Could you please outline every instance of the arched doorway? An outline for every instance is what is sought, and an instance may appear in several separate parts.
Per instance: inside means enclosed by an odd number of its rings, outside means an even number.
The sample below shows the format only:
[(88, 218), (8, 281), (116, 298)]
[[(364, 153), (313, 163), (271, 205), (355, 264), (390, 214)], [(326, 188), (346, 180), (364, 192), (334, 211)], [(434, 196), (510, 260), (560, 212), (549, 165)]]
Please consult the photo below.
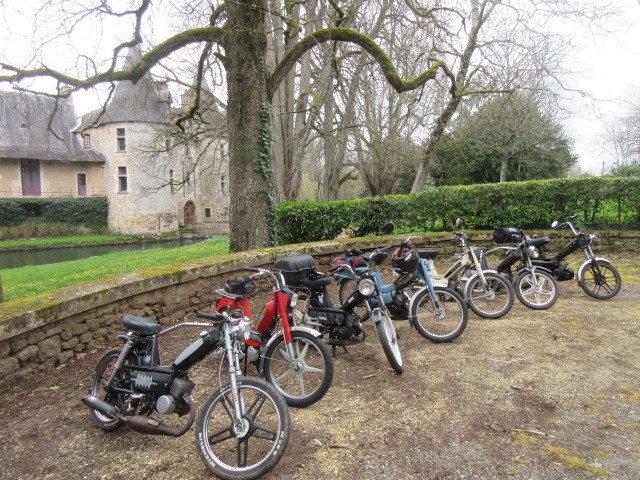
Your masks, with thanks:
[(189, 226), (196, 222), (196, 210), (195, 205), (193, 201), (190, 200), (185, 203), (184, 208), (184, 225)]

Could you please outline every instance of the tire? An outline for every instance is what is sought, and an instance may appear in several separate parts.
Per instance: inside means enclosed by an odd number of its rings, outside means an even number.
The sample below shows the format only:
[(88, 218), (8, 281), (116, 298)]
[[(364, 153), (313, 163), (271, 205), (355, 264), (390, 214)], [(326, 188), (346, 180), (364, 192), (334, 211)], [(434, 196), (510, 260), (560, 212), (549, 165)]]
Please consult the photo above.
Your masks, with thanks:
[(439, 312), (437, 312), (428, 289), (424, 289), (416, 294), (411, 303), (410, 319), (413, 325), (422, 336), (431, 341), (437, 343), (450, 342), (462, 334), (468, 322), (468, 310), (463, 300), (455, 291), (448, 287), (434, 286), (434, 291), (439, 301)]
[[(118, 407), (122, 412), (122, 408), (125, 399), (123, 393), (110, 393), (107, 388), (107, 383), (113, 371), (116, 362), (122, 350), (119, 348), (115, 348), (108, 351), (98, 362), (93, 373), (89, 389), (90, 394), (112, 405)], [(124, 424), (123, 420), (119, 418), (114, 418), (91, 409), (91, 415), (93, 420), (102, 430), (111, 431), (118, 429)], [(120, 373), (115, 377), (113, 383), (120, 387), (129, 388), (130, 380), (126, 369), (122, 369)]]
[[(348, 298), (357, 290), (358, 286), (358, 281), (352, 279), (348, 279), (343, 281), (340, 285), (338, 294), (339, 298), (340, 306), (342, 307)], [(369, 317), (370, 313), (364, 303), (353, 308), (353, 311), (360, 317), (361, 321), (365, 321)]]
[(224, 479), (246, 480), (259, 477), (272, 470), (282, 457), (289, 441), (291, 426), (290, 416), (286, 403), (271, 385), (260, 379), (253, 377), (237, 377), (238, 396), (246, 407), (243, 417), (245, 421), (244, 436), (239, 436), (234, 428), (234, 409), (230, 382), (218, 389), (207, 399), (202, 407), (196, 423), (195, 435), (197, 448), (204, 463), (216, 475)]
[(513, 287), (501, 276), (497, 274), (484, 271), (484, 275), (488, 289), (486, 293), (480, 276), (476, 276), (469, 281), (465, 290), (465, 298), (467, 299), (469, 308), (476, 314), (484, 318), (496, 319), (502, 317), (510, 311), (513, 305), (515, 295)]
[(621, 288), (622, 283), (620, 274), (614, 266), (607, 262), (599, 260), (595, 260), (595, 265), (592, 264), (585, 268), (582, 278), (579, 284), (585, 293), (596, 299), (604, 300), (612, 298), (618, 294)]
[[(380, 313), (378, 322), (374, 321), (377, 334), (388, 362), (397, 374), (403, 374), (403, 362), (398, 343), (398, 338), (392, 321), (387, 314), (378, 309)], [(375, 318), (374, 313), (371, 318)]]
[(358, 282), (353, 279), (346, 279), (340, 284), (339, 291), (339, 298), (341, 307), (356, 289), (357, 291)]
[(547, 309), (554, 305), (557, 300), (559, 293), (558, 284), (551, 274), (543, 270), (536, 270), (535, 273), (540, 291), (536, 291), (532, 284), (532, 273), (528, 270), (519, 274), (515, 282), (515, 291), (516, 295), (522, 304), (529, 308), (536, 310), (542, 310)]
[(301, 331), (292, 331), (292, 345), (296, 353), (296, 361), (289, 360), (287, 355), (284, 334), (280, 333), (277, 338), (269, 347), (266, 352), (263, 367), (266, 380), (273, 385), (278, 393), (283, 396), (288, 405), (295, 407), (306, 407), (320, 400), (327, 392), (332, 382), (334, 373), (334, 366), (331, 354), (327, 346), (323, 340), (309, 333)]

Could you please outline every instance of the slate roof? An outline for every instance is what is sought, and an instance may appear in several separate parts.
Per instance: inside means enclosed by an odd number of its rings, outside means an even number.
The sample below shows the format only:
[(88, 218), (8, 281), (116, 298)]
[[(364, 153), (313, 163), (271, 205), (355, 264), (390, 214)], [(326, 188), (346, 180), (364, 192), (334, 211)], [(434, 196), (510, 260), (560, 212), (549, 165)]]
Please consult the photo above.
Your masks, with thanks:
[(46, 160), (104, 162), (103, 158), (95, 152), (83, 149), (72, 131), (77, 122), (75, 110), (71, 101), (46, 96), (13, 91), (0, 91), (0, 158), (24, 158)]
[[(170, 99), (167, 92), (160, 92), (157, 88), (149, 74), (146, 74), (135, 84), (129, 81), (123, 81), (118, 83), (111, 99), (104, 110), (99, 108), (83, 116), (80, 121), (80, 125), (74, 131), (81, 132), (88, 128), (116, 122), (141, 122), (164, 123), (168, 122), (170, 118)], [(141, 51), (139, 47), (130, 48), (124, 63), (125, 68), (136, 63), (141, 56)]]

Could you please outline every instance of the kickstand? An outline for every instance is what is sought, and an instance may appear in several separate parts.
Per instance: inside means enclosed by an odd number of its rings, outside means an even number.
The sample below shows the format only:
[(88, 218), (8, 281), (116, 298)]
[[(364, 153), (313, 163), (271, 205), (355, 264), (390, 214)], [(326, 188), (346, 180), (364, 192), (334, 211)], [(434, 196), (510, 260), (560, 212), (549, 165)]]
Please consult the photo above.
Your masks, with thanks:
[[(336, 355), (336, 348), (338, 345), (334, 345), (336, 344), (332, 345), (332, 356), (333, 358), (337, 358)], [(344, 353), (348, 353), (348, 351), (344, 345), (340, 345), (343, 348), (344, 352)]]

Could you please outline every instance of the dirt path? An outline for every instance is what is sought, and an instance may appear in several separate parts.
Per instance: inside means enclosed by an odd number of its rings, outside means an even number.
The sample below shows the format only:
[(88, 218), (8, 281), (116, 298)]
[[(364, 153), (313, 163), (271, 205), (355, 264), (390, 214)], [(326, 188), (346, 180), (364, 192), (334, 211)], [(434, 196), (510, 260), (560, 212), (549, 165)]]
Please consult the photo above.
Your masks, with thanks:
[[(471, 315), (467, 330), (455, 343), (436, 345), (423, 339), (403, 321), (396, 322), (406, 366), (404, 376), (394, 375), (370, 326), (367, 341), (337, 356), (335, 381), (323, 401), (305, 410), (291, 410), (294, 428), (287, 454), (268, 478), (277, 479), (329, 478), (396, 479), (582, 479), (589, 478), (638, 479), (640, 472), (640, 271), (631, 255), (613, 257), (623, 274), (623, 291), (613, 300), (604, 303), (587, 297), (575, 283), (562, 282), (560, 300), (551, 310), (535, 312), (517, 303), (511, 313), (502, 319), (489, 321)], [(197, 454), (192, 431), (178, 439), (144, 436), (125, 429), (107, 435), (92, 425), (86, 408), (79, 403), (101, 350), (89, 354), (0, 396), (0, 477), (19, 479), (204, 479), (212, 477)], [(198, 404), (215, 385), (215, 358), (200, 366), (196, 376)]]

